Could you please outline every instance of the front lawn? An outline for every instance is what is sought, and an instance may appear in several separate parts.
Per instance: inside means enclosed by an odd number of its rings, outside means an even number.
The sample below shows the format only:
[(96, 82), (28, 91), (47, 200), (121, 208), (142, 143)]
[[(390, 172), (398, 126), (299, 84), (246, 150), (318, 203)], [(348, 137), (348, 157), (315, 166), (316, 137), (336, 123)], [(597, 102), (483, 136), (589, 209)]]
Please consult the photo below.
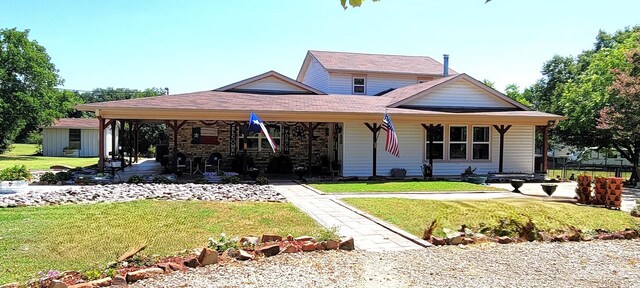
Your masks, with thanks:
[(126, 203), (81, 205), (48, 206), (44, 207), (0, 209), (0, 284), (15, 281), (22, 281), (36, 276), (37, 272), (52, 269), (61, 271), (68, 270), (83, 270), (91, 268), (102, 268), (132, 247), (147, 242), (147, 248), (142, 252), (147, 255), (171, 255), (188, 248), (205, 247), (208, 237), (217, 236), (224, 231), (228, 236), (260, 235), (264, 233), (273, 233), (281, 235), (309, 235), (321, 229), (319, 225), (292, 205), (281, 203), (245, 203), (140, 201)]
[(5, 153), (0, 155), (0, 169), (9, 167), (18, 164), (22, 164), (31, 170), (49, 170), (52, 165), (63, 165), (71, 167), (83, 167), (97, 164), (98, 157), (84, 158), (56, 157), (33, 156), (37, 153), (38, 145), (32, 144), (13, 144), (12, 149)]
[(310, 184), (310, 186), (321, 191), (329, 193), (380, 193), (409, 192), (457, 192), (480, 191), (505, 191), (502, 189), (489, 186), (473, 184), (465, 182), (447, 181), (392, 181), (388, 182), (353, 182), (331, 183), (326, 183)]
[(628, 228), (636, 228), (639, 223), (637, 219), (624, 212), (592, 207), (580, 206), (573, 204), (524, 199), (520, 200), (510, 199), (479, 201), (447, 201), (419, 200), (392, 198), (348, 198), (342, 200), (349, 204), (397, 226), (415, 235), (421, 237), (425, 227), (436, 218), (440, 228), (435, 231), (440, 236), (444, 235), (441, 228), (457, 229), (463, 224), (476, 230), (483, 222), (486, 226), (493, 227), (498, 225), (500, 219), (513, 219), (523, 224), (530, 218), (538, 229), (549, 232), (574, 226), (585, 231), (597, 229), (606, 229), (612, 231), (619, 231)]

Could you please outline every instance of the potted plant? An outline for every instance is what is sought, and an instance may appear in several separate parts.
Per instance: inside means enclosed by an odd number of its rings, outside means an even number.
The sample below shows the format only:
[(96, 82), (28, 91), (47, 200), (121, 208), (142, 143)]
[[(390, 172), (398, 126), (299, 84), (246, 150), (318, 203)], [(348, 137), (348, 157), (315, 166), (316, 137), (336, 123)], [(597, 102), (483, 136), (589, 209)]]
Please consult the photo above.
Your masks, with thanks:
[(247, 175), (251, 177), (251, 179), (255, 181), (257, 177), (258, 177), (260, 173), (259, 169), (254, 167), (251, 167), (247, 169)]
[(521, 191), (519, 191), (519, 187), (520, 189), (523, 185), (525, 181), (522, 179), (512, 179), (511, 178), (510, 183), (514, 189), (512, 192), (517, 193), (521, 193)]
[(301, 165), (294, 168), (294, 172), (297, 176), (299, 180), (303, 180), (303, 176), (305, 176), (306, 175), (308, 170), (306, 170), (308, 169), (304, 166)]
[(475, 176), (475, 172), (477, 168), (472, 168), (470, 165), (469, 167), (465, 169), (464, 173), (461, 174), (461, 180), (466, 182), (467, 181), (469, 180), (469, 177)]
[(21, 191), (27, 188), (29, 182), (32, 178), (32, 175), (27, 168), (23, 165), (15, 165), (15, 166), (7, 168), (0, 170), (0, 192), (16, 192)]
[(67, 146), (63, 148), (63, 157), (79, 157), (79, 149)]

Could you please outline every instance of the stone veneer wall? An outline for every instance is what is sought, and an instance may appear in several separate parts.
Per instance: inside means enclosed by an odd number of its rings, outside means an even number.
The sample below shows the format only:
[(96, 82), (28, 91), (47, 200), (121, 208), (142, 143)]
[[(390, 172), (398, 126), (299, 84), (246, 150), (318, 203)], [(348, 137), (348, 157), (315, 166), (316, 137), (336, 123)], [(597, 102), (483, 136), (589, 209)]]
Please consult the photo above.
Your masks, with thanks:
[[(178, 151), (183, 153), (189, 157), (208, 157), (211, 153), (218, 152), (223, 156), (223, 166), (228, 167), (234, 154), (242, 154), (242, 149), (239, 147), (240, 139), (236, 139), (235, 144), (235, 149), (231, 149), (231, 129), (230, 125), (223, 123), (218, 123), (211, 125), (206, 125), (199, 121), (188, 121), (178, 132)], [(304, 131), (301, 133), (296, 133), (296, 125), (283, 124), (283, 131), (286, 125), (289, 127), (289, 153), (280, 152), (290, 157), (294, 165), (303, 164), (306, 166), (308, 162), (308, 132), (304, 129), (298, 129)], [(329, 138), (326, 134), (326, 128), (329, 127), (329, 123), (322, 123), (314, 130), (314, 138), (312, 147), (314, 164), (319, 162), (319, 156), (328, 155), (328, 144)], [(191, 144), (191, 135), (193, 127), (206, 127), (213, 128), (218, 130), (218, 140), (219, 144)], [(266, 151), (248, 151), (248, 155), (254, 159), (257, 165), (262, 166), (266, 166), (270, 159), (279, 154), (273, 154), (270, 149)], [(173, 153), (173, 130), (167, 127), (169, 138), (169, 153)], [(283, 134), (280, 147), (281, 151), (285, 140), (284, 133)], [(236, 138), (241, 134), (236, 129)], [(233, 127), (238, 130), (238, 125)]]

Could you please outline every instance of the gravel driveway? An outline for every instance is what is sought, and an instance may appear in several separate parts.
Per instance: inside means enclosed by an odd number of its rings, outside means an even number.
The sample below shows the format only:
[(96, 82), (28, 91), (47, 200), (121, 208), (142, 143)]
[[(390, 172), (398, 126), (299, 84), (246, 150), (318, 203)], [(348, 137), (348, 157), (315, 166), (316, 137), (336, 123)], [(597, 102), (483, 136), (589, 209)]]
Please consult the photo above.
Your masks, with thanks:
[(570, 243), (529, 243), (505, 245), (491, 244), (462, 247), (436, 247), (418, 250), (394, 252), (344, 252), (338, 251), (283, 255), (252, 262), (236, 262), (222, 266), (211, 266), (182, 273), (175, 273), (157, 278), (140, 281), (129, 287), (640, 287), (640, 240), (623, 240), (619, 241), (601, 241)]

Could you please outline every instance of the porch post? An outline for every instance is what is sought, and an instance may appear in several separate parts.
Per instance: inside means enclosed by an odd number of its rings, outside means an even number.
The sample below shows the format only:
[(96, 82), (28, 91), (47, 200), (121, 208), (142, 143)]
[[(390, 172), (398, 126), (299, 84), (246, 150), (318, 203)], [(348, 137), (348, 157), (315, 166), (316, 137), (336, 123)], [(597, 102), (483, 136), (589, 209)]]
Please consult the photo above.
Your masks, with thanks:
[(166, 121), (166, 123), (173, 131), (174, 144), (173, 149), (173, 168), (177, 173), (177, 155), (178, 151), (177, 147), (178, 141), (178, 131), (185, 125), (187, 121), (185, 120), (178, 124), (178, 120), (173, 120), (172, 124), (171, 121)]
[(300, 123), (302, 127), (306, 129), (308, 133), (308, 172), (310, 177), (312, 173), (312, 168), (313, 140), (313, 135), (314, 131), (318, 128), (321, 123), (317, 123), (313, 124), (313, 122), (308, 122), (308, 124), (302, 123)]
[(139, 121), (137, 120), (135, 121), (134, 122), (134, 146), (135, 150), (134, 159), (135, 163), (138, 163), (139, 145), (139, 138), (138, 140), (139, 134)]
[(433, 152), (434, 152), (433, 148), (434, 136), (435, 130), (443, 126), (440, 124), (429, 124), (428, 127), (425, 123), (420, 125), (426, 130), (427, 134), (427, 138), (429, 142), (429, 166), (431, 170), (432, 175), (433, 173)]
[(111, 124), (112, 135), (111, 140), (111, 158), (112, 160), (115, 159), (116, 147), (116, 128), (118, 121), (114, 119)]
[(542, 161), (543, 163), (542, 172), (546, 174), (548, 173), (548, 157), (547, 152), (549, 147), (548, 146), (548, 130), (549, 126), (548, 125), (546, 126), (542, 126), (543, 134), (543, 142)]
[(128, 121), (129, 125), (128, 124), (129, 131), (128, 135), (129, 135), (129, 156), (129, 160), (130, 166), (133, 162), (132, 161), (133, 143), (134, 142), (133, 135), (133, 125), (132, 127), (133, 121), (129, 120), (131, 121)]
[(372, 125), (368, 123), (364, 123), (369, 129), (372, 133), (372, 177), (378, 176), (376, 175), (376, 171), (377, 161), (377, 145), (378, 133), (382, 127), (377, 125), (377, 123), (373, 123), (373, 125)]
[(105, 121), (102, 117), (98, 116), (97, 118), (99, 123), (99, 149), (98, 158), (99, 156), (98, 165), (98, 169), (100, 173), (104, 173), (104, 157), (105, 143), (104, 135), (105, 125)]
[(504, 149), (504, 136), (507, 131), (513, 126), (511, 125), (506, 125), (508, 126), (503, 125), (497, 126), (499, 125), (494, 125), (492, 126), (496, 129), (500, 136), (500, 140), (499, 161), (499, 173), (503, 173), (503, 169)]

